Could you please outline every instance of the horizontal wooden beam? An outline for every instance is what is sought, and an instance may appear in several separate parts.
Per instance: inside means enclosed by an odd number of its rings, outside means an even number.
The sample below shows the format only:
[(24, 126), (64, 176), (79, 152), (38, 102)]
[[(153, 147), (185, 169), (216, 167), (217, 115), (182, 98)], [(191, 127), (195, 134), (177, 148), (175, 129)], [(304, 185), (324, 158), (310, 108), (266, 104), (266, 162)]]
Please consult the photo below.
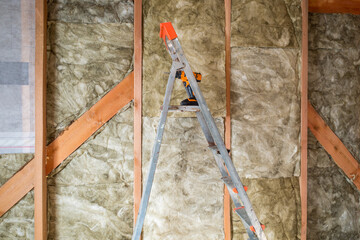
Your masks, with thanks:
[(309, 12), (320, 13), (345, 13), (356, 14), (360, 14), (360, 0), (309, 0)]
[(330, 128), (316, 111), (313, 107), (309, 101), (308, 106), (308, 125), (311, 131), (326, 151), (330, 154), (332, 158), (335, 162), (343, 171), (360, 191), (360, 166), (358, 162), (351, 154), (346, 147)]
[[(116, 114), (120, 110), (134, 98), (134, 74), (132, 72), (92, 107), (77, 120), (68, 127), (61, 135), (48, 145), (47, 152), (46, 175), (47, 175), (53, 170), (74, 151), (79, 147), (94, 133)], [(34, 159), (32, 159), (19, 171), (4, 184), (0, 189), (0, 217), (12, 207), (34, 187), (34, 175), (35, 171), (34, 164)]]

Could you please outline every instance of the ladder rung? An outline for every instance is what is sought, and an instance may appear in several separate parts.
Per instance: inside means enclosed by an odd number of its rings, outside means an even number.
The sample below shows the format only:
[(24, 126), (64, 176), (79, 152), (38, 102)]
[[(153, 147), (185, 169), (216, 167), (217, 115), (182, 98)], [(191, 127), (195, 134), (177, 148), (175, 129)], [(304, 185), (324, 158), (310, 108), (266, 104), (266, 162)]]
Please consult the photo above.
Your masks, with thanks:
[(232, 181), (230, 177), (231, 176), (225, 176), (221, 178), (224, 182), (225, 184), (229, 186), (230, 189), (234, 188), (233, 182)]
[[(217, 147), (216, 145), (212, 145), (210, 146), (211, 145), (207, 146), (212, 150), (217, 150), (217, 155), (221, 156), (220, 152)], [(229, 149), (227, 149), (228, 153), (229, 153), (232, 151)]]
[(243, 206), (239, 206), (241, 207), (237, 207), (232, 210), (235, 212), (240, 209), (243, 209), (245, 207)]
[[(230, 176), (225, 176), (221, 178), (223, 181), (229, 188), (230, 189), (235, 193), (238, 194), (238, 192), (234, 185), (232, 180)], [(245, 192), (247, 192), (248, 188), (249, 187), (245, 186), (244, 187)]]
[[(199, 112), (200, 110), (199, 106), (184, 106), (180, 105), (178, 106), (174, 105), (170, 105), (168, 111), (171, 112)], [(162, 107), (161, 105), (160, 110), (163, 110), (163, 106)]]
[(245, 207), (237, 207), (239, 208), (235, 208), (234, 210), (246, 223), (246, 225), (247, 223), (249, 227), (250, 226), (252, 225), (250, 220), (244, 208)]
[(218, 149), (216, 145), (214, 144), (210, 145), (210, 143), (208, 147), (212, 150), (217, 150)]

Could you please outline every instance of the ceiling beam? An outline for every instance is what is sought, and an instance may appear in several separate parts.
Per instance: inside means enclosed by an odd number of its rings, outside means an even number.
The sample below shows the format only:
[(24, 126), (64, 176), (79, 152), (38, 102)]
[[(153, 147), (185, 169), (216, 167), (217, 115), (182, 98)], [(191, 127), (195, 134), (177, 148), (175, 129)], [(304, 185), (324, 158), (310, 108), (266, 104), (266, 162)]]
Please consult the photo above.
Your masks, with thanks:
[(309, 128), (316, 138), (324, 148), (331, 156), (334, 161), (343, 171), (349, 179), (353, 182), (356, 187), (360, 190), (360, 166), (358, 162), (352, 155), (341, 141), (330, 128), (316, 111), (313, 107), (309, 101), (308, 106), (308, 122)]
[(318, 13), (343, 13), (356, 14), (360, 14), (360, 0), (309, 0), (309, 12)]
[[(61, 135), (48, 145), (47, 152), (46, 175), (47, 175), (59, 165), (72, 153), (79, 147), (94, 133), (108, 121), (134, 98), (134, 73), (132, 72), (126, 77), (115, 87), (77, 120), (68, 127)], [(0, 217), (12, 207), (34, 187), (35, 161), (36, 160), (32, 159), (0, 188)]]

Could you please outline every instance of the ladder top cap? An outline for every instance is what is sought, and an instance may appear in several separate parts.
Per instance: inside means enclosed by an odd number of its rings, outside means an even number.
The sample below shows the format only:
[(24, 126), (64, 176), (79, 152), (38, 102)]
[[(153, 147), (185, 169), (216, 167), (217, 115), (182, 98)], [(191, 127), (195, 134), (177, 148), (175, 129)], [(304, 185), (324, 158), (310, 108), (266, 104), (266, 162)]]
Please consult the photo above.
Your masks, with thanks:
[(177, 38), (177, 35), (170, 21), (165, 23), (160, 23), (160, 38), (162, 38), (166, 44), (166, 37), (170, 40)]

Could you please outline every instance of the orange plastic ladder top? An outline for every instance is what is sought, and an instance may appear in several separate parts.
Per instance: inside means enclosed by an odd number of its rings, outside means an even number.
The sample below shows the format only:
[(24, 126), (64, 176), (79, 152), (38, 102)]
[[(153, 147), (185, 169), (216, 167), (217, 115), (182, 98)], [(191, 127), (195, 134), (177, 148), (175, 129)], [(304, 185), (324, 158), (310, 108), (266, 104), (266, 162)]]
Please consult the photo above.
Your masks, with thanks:
[(160, 23), (160, 38), (162, 38), (166, 45), (166, 41), (165, 37), (166, 37), (170, 40), (177, 38), (177, 35), (170, 21), (165, 23)]

